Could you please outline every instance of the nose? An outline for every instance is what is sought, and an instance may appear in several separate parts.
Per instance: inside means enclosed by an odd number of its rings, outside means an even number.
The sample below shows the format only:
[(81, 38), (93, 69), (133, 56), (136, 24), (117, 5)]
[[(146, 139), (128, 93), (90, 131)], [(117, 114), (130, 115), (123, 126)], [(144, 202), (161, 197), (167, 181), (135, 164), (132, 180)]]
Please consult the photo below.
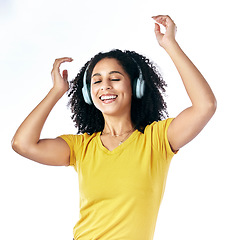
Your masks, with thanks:
[(111, 81), (102, 81), (102, 83), (100, 89), (103, 90), (107, 90), (112, 88)]

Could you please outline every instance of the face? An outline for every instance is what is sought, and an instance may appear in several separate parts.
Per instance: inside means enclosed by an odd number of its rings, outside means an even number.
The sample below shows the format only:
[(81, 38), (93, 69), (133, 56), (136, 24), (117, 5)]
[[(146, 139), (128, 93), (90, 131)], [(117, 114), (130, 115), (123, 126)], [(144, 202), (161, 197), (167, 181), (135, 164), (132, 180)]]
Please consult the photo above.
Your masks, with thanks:
[(91, 96), (94, 104), (104, 115), (119, 116), (126, 113), (130, 115), (132, 93), (131, 82), (129, 76), (125, 71), (116, 59), (108, 58), (104, 58), (97, 63), (94, 68), (92, 73), (91, 80)]

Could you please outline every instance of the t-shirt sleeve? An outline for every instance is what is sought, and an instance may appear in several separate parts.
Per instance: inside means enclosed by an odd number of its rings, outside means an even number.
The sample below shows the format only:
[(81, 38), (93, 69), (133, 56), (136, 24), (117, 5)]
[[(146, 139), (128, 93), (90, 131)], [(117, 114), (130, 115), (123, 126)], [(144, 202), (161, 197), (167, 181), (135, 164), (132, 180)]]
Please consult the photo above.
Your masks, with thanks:
[(171, 148), (171, 146), (168, 140), (167, 133), (168, 128), (174, 118), (168, 118), (168, 119), (152, 123), (151, 125), (152, 127), (152, 133), (154, 141), (153, 142), (154, 146), (158, 149), (157, 150), (161, 152), (163, 156), (165, 156), (166, 159), (170, 159), (179, 151), (175, 151), (175, 153)]
[(82, 155), (81, 154), (82, 138), (82, 136), (81, 135), (77, 135), (67, 134), (69, 135), (64, 135), (58, 136), (61, 138), (66, 141), (70, 149), (70, 162), (69, 166), (73, 166), (77, 171), (77, 166), (78, 156)]

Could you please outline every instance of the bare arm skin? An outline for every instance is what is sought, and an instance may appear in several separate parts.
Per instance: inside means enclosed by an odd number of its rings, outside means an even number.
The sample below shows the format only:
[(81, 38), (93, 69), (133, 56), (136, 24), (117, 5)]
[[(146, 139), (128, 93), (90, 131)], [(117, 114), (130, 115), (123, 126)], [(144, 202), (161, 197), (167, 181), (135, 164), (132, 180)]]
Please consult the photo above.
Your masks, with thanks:
[(53, 87), (46, 96), (35, 108), (27, 117), (20, 126), (16, 132), (12, 140), (12, 148), (18, 153), (23, 156), (39, 163), (47, 165), (60, 166), (69, 166), (69, 160), (70, 150), (67, 144), (64, 140), (60, 138), (52, 139), (40, 139), (40, 135), (45, 122), (48, 116), (52, 109), (58, 101), (64, 94), (68, 90), (69, 86), (67, 79), (68, 75), (67, 70), (64, 70), (62, 76), (59, 71), (60, 64), (64, 62), (70, 62), (73, 60), (70, 58), (61, 58), (55, 60), (52, 71)]
[[(174, 119), (170, 125), (167, 133), (169, 142), (171, 146), (174, 151), (179, 149), (185, 145), (197, 136), (205, 126), (214, 114), (216, 110), (216, 99), (210, 87), (205, 79), (199, 71), (191, 61), (185, 54), (175, 40), (176, 26), (172, 19), (168, 16), (160, 15), (152, 18), (158, 23), (155, 23), (155, 32), (157, 40), (161, 47), (163, 47), (171, 58), (177, 69), (180, 75), (188, 95), (193, 105), (183, 111)], [(165, 34), (161, 33), (159, 24), (162, 24), (166, 29)]]

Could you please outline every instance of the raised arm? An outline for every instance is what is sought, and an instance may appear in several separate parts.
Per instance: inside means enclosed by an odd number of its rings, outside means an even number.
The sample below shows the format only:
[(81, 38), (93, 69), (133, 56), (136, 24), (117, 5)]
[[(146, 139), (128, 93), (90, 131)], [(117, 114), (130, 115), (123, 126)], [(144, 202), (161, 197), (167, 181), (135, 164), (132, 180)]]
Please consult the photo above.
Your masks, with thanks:
[(46, 96), (25, 119), (16, 132), (12, 140), (12, 148), (18, 153), (23, 156), (32, 160), (46, 165), (63, 166), (69, 166), (69, 159), (70, 151), (68, 146), (64, 140), (60, 138), (50, 139), (40, 139), (40, 135), (44, 124), (49, 114), (54, 106), (57, 102), (64, 94), (68, 90), (69, 86), (67, 79), (68, 75), (67, 70), (64, 70), (62, 76), (61, 75), (59, 69), (61, 63), (66, 62), (70, 62), (73, 60), (70, 58), (61, 58), (55, 60), (52, 71), (53, 87)]
[[(156, 37), (160, 46), (164, 48), (171, 58), (177, 69), (180, 75), (188, 95), (193, 105), (183, 111), (174, 119), (170, 125), (167, 133), (169, 142), (171, 146), (174, 151), (179, 149), (196, 137), (201, 131), (212, 117), (216, 110), (216, 100), (214, 95), (210, 87), (205, 79), (199, 71), (182, 50), (178, 44), (175, 39), (176, 26), (172, 19), (168, 16), (160, 15), (152, 18), (158, 23), (155, 23), (155, 31)], [(166, 29), (165, 34), (161, 33), (159, 24), (163, 25)]]

